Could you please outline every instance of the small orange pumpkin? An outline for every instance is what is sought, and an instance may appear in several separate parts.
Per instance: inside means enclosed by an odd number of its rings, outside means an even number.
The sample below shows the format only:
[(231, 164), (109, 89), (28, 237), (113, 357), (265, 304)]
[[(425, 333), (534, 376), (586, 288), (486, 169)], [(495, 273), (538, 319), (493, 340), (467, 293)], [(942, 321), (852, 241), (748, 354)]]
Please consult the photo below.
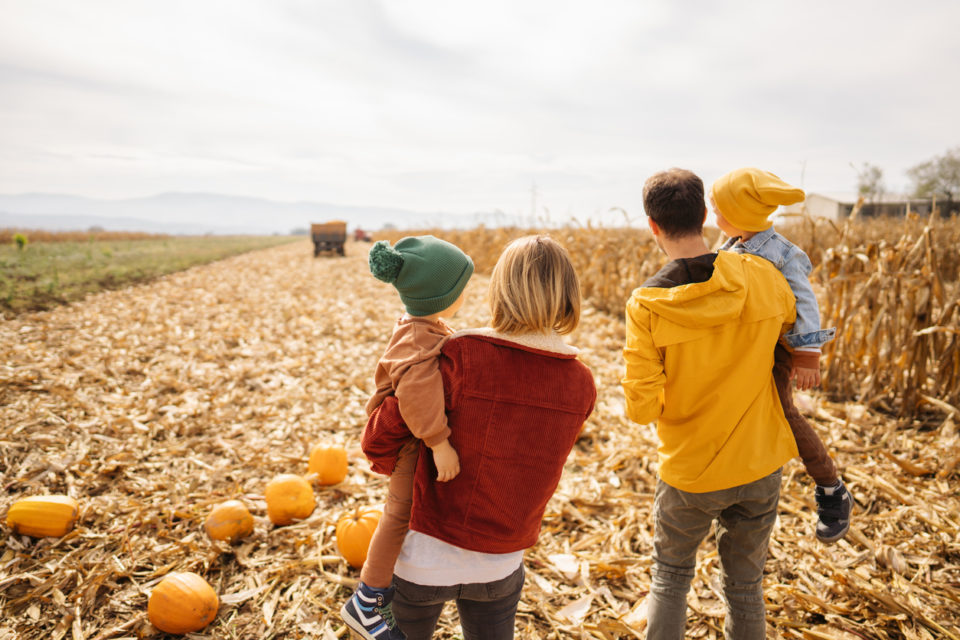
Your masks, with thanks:
[(76, 500), (66, 495), (44, 495), (24, 498), (17, 501), (9, 507), (6, 520), (7, 524), (15, 534), (21, 534), (36, 537), (61, 537), (73, 528), (78, 514), (79, 507)]
[(219, 598), (213, 588), (198, 574), (191, 572), (169, 574), (158, 583), (151, 593), (148, 600), (148, 616), (151, 623), (158, 629), (167, 633), (182, 634), (201, 630), (215, 619), (219, 605)]
[(346, 452), (343, 447), (335, 446), (327, 446), (318, 444), (311, 449), (308, 466), (309, 473), (316, 474), (315, 481), (321, 485), (331, 485), (340, 483), (344, 480), (348, 472), (348, 465)]
[(336, 540), (338, 549), (343, 558), (354, 568), (360, 568), (365, 561), (371, 540), (382, 515), (382, 511), (375, 507), (361, 507), (342, 517), (336, 525)]
[(228, 500), (215, 506), (205, 520), (205, 529), (210, 539), (226, 541), (232, 543), (248, 535), (253, 531), (254, 521), (252, 516), (246, 506), (240, 500)]
[(265, 497), (267, 504), (268, 517), (275, 525), (285, 525), (290, 524), (296, 520), (306, 518), (314, 511), (316, 504), (313, 490), (309, 483), (301, 476), (292, 474), (280, 474), (271, 480), (267, 485), (265, 491)]

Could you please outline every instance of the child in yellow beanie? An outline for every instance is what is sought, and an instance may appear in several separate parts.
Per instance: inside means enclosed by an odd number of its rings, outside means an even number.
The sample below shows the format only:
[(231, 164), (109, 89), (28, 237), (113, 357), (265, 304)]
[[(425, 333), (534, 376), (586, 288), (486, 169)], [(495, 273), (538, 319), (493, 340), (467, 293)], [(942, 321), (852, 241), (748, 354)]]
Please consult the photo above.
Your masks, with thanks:
[(772, 173), (753, 168), (741, 168), (726, 174), (713, 183), (710, 198), (719, 227), (729, 238), (720, 249), (756, 255), (771, 261), (783, 274), (796, 298), (796, 323), (784, 337), (788, 347), (778, 344), (775, 353), (774, 378), (784, 412), (796, 440), (799, 452), (808, 473), (816, 482), (815, 494), (818, 510), (816, 537), (823, 542), (834, 542), (842, 538), (849, 529), (852, 500), (820, 438), (794, 405), (791, 390), (791, 381), (795, 379), (798, 389), (809, 389), (820, 384), (819, 358), (822, 344), (835, 337), (835, 328), (821, 330), (819, 308), (809, 280), (812, 266), (808, 257), (802, 250), (774, 230), (769, 217), (779, 206), (802, 202), (805, 197), (803, 190), (793, 187)]

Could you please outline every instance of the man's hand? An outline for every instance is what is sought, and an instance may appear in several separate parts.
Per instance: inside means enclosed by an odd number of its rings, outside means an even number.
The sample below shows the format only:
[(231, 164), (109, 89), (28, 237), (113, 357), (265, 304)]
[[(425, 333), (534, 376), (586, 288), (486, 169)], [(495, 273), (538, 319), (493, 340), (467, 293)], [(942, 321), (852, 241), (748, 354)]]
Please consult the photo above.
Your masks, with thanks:
[(790, 377), (795, 381), (796, 389), (805, 390), (812, 389), (820, 384), (821, 380), (821, 375), (818, 369), (795, 367)]
[(457, 476), (460, 471), (459, 458), (454, 448), (450, 444), (447, 438), (432, 448), (434, 461), (438, 471), (437, 481), (444, 482), (451, 480)]

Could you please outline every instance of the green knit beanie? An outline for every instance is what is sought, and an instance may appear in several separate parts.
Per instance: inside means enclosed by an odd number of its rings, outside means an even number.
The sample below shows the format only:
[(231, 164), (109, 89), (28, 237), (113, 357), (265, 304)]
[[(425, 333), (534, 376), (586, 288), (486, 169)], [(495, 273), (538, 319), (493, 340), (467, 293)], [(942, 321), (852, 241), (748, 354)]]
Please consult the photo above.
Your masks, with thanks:
[(440, 312), (452, 305), (460, 295), (474, 270), (474, 265), (470, 257), (453, 244), (429, 235), (403, 238), (392, 247), (387, 241), (377, 241), (369, 251), (369, 264), (371, 272), (377, 279), (393, 284), (397, 289), (408, 314), (412, 316), (425, 316)]

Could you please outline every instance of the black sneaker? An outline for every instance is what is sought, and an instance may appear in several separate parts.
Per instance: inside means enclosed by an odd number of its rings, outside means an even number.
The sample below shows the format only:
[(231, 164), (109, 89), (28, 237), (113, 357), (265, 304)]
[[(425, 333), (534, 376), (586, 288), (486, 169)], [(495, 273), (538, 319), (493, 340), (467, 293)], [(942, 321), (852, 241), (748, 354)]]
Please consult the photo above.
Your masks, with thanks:
[(838, 480), (837, 485), (830, 487), (816, 486), (815, 495), (817, 505), (818, 521), (816, 528), (816, 538), (822, 542), (827, 543), (836, 542), (845, 536), (849, 529), (851, 512), (853, 503), (852, 496), (843, 484), (842, 480)]
[(392, 586), (387, 589), (376, 589), (368, 586), (361, 582), (359, 587), (348, 601), (341, 607), (340, 614), (347, 626), (366, 640), (406, 640), (406, 636), (398, 627), (392, 613), (391, 604), (396, 588)]

